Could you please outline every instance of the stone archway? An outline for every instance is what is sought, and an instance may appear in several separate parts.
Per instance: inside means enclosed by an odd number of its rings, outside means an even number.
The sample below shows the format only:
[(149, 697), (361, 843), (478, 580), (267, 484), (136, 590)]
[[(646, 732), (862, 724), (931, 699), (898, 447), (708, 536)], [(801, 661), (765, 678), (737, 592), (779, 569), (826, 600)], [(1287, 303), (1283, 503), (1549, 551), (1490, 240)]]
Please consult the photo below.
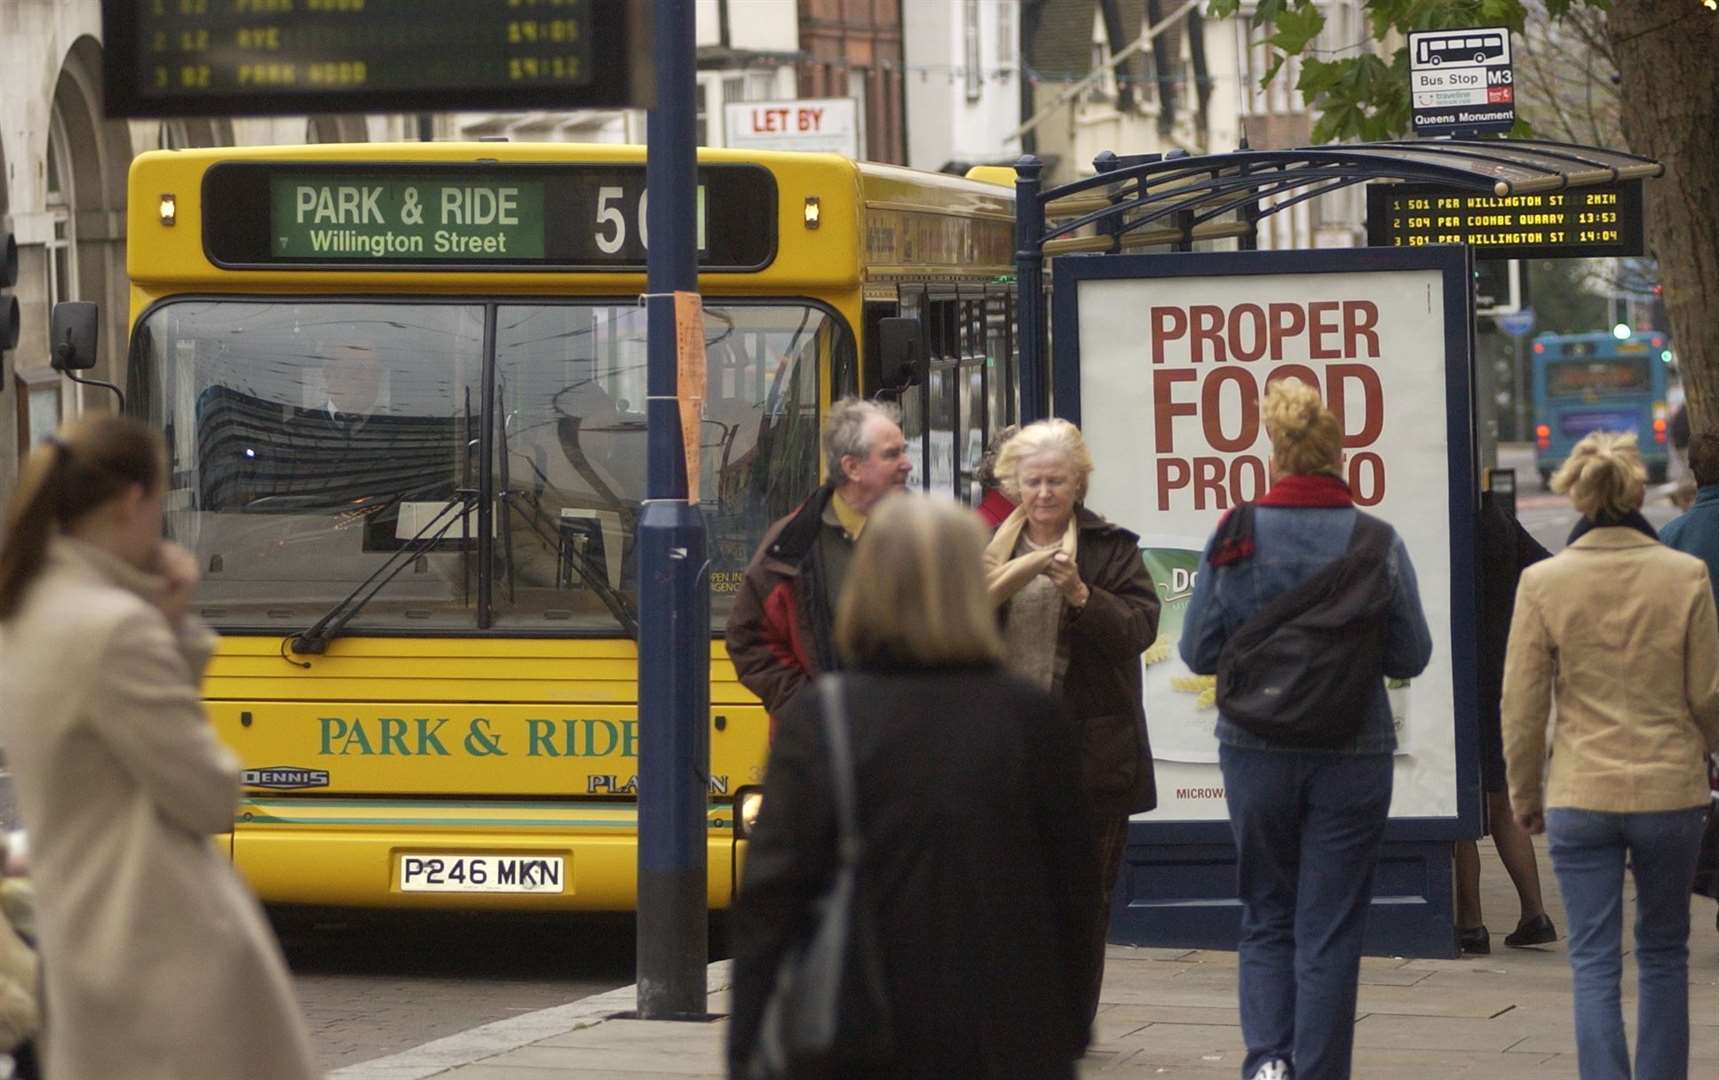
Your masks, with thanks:
[[(77, 299), (93, 301), (101, 305), (104, 330), (96, 376), (111, 381), (122, 382), (124, 345), (128, 315), (124, 265), (126, 182), (132, 146), (126, 125), (102, 116), (102, 48), (93, 37), (85, 36), (72, 43), (54, 89), (46, 152), (47, 208), (55, 219), (49, 246), (50, 300)], [(82, 407), (109, 410), (115, 405), (111, 398), (98, 393), (82, 399)]]

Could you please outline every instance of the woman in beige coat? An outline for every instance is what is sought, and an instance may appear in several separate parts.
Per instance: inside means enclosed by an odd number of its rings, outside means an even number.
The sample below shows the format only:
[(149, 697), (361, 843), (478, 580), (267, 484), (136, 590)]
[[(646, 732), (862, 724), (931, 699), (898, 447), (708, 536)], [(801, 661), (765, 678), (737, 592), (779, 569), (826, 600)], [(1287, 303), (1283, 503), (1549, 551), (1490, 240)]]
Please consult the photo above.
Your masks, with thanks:
[(46, 996), (45, 1073), (55, 1080), (298, 1080), (317, 1075), (308, 1037), (275, 941), (255, 901), (210, 837), (231, 830), (238, 794), (237, 764), (208, 727), (198, 697), (198, 681), (215, 639), (186, 609), (197, 575), (191, 555), (161, 540), (165, 457), (160, 437), (132, 419), (98, 418), (78, 422), (31, 454), (15, 495), (0, 560), (0, 727), (30, 838)]
[[(1529, 833), (1545, 832), (1568, 916), (1579, 1070), (1582, 1080), (1627, 1080), (1632, 1075), (1620, 1005), (1623, 882), (1626, 863), (1634, 874), (1637, 898), (1635, 949), (1639, 974), (1638, 1036), (1634, 1075), (1642, 1080), (1681, 1080), (1689, 1074), (1688, 948), (1690, 892), (1709, 799), (1704, 754), (1719, 744), (1719, 618), (1703, 561), (1663, 546), (1640, 513), (1646, 474), (1633, 435), (1593, 434), (1582, 440), (1552, 482), (1583, 515), (1566, 550), (1523, 571), (1509, 634), (1502, 702), (1502, 729), (1511, 807), (1519, 825)], [(1556, 703), (1549, 769), (1546, 742), (1547, 716)]]

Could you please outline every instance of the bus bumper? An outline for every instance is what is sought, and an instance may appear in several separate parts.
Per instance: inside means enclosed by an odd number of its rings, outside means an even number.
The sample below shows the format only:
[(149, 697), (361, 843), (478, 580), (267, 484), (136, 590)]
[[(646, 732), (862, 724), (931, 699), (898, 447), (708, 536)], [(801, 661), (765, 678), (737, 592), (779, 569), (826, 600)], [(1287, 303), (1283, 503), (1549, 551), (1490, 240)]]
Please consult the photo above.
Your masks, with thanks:
[[(269, 903), (311, 906), (462, 910), (539, 910), (626, 912), (636, 908), (638, 843), (636, 833), (600, 835), (564, 834), (521, 835), (513, 831), (407, 832), (392, 830), (253, 827), (238, 826), (232, 837), (233, 862), (261, 900)], [(403, 887), (403, 869), (409, 859), (452, 859), (473, 855), (509, 858), (522, 864), (558, 860), (558, 887), (552, 891), (482, 891), (457, 887), (443, 891), (418, 891)], [(708, 901), (711, 910), (726, 909), (732, 902), (744, 848), (726, 829), (707, 835)]]

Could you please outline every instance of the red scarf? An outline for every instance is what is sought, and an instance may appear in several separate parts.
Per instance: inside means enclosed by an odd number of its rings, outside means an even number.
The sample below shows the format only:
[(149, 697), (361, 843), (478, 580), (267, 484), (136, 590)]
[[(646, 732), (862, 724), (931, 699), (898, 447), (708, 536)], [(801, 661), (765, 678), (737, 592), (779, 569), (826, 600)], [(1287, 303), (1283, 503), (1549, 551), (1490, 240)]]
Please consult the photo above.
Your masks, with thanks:
[(1260, 506), (1317, 508), (1352, 508), (1354, 504), (1348, 485), (1337, 477), (1326, 473), (1281, 475), (1272, 485), (1267, 493), (1256, 502)]

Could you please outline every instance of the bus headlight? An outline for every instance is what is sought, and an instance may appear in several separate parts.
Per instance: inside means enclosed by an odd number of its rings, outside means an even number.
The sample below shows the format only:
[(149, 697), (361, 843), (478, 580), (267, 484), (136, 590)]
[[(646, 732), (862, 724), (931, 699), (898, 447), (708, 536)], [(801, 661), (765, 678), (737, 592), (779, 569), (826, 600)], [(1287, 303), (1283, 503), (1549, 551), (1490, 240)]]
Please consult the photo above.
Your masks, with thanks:
[(763, 792), (760, 787), (742, 788), (736, 795), (734, 805), (734, 814), (736, 839), (746, 838), (755, 828), (763, 800)]

